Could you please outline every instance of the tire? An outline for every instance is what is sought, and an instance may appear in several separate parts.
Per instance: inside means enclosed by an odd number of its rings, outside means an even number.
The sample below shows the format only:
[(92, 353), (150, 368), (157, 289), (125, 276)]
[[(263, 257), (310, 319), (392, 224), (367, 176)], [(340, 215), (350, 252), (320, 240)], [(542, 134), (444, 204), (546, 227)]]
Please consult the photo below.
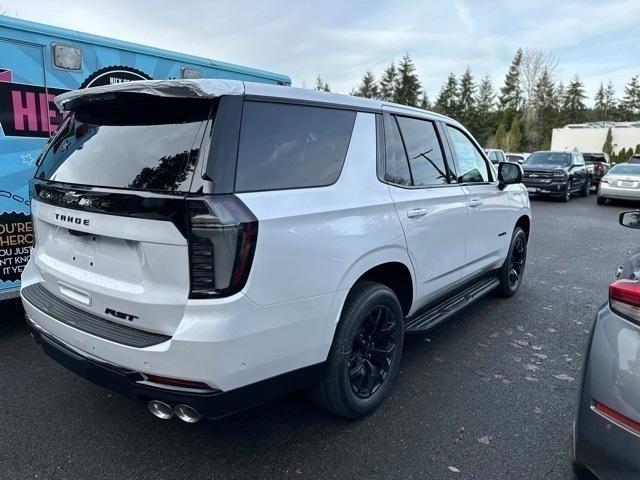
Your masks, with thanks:
[(565, 203), (569, 202), (571, 198), (571, 195), (572, 183), (570, 180), (567, 184), (566, 190), (561, 198), (561, 201)]
[(605, 205), (607, 200), (606, 198), (599, 196), (597, 198), (597, 204), (600, 205)]
[(583, 197), (588, 197), (590, 193), (590, 185), (591, 181), (589, 178), (584, 184), (580, 191), (580, 195)]
[(527, 238), (525, 232), (519, 227), (515, 227), (509, 248), (509, 253), (503, 265), (499, 271), (498, 276), (500, 283), (496, 290), (497, 295), (505, 298), (513, 296), (517, 292), (521, 285), (526, 263), (527, 249)]
[(356, 284), (348, 295), (342, 313), (327, 360), (324, 374), (321, 382), (310, 390), (312, 399), (320, 406), (336, 414), (349, 419), (361, 418), (371, 413), (380, 405), (391, 389), (398, 373), (404, 337), (403, 313), (400, 303), (395, 293), (385, 285), (368, 281), (363, 281)]
[(580, 480), (598, 480), (589, 470), (575, 462), (572, 462), (572, 470), (576, 478)]

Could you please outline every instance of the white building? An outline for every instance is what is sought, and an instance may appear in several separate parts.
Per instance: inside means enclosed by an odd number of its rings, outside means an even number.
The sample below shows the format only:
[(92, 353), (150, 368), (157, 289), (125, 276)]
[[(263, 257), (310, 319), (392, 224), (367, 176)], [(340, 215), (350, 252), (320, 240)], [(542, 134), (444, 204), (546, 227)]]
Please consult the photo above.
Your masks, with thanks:
[(612, 143), (614, 152), (618, 152), (623, 148), (627, 149), (630, 148), (635, 149), (640, 143), (640, 121), (634, 122), (595, 122), (580, 124), (569, 124), (562, 128), (553, 129), (551, 147), (552, 150), (576, 150), (581, 152), (590, 153), (602, 152), (602, 148), (605, 142), (608, 129), (611, 128), (613, 140)]

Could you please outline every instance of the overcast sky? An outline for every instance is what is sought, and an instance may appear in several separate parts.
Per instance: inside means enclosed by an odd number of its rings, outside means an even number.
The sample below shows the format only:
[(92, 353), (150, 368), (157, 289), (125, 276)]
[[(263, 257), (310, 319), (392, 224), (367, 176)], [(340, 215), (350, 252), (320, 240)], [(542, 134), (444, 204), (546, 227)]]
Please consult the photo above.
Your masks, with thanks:
[(378, 75), (392, 59), (399, 59), (405, 51), (412, 57), (430, 98), (434, 98), (449, 72), (460, 74), (469, 65), (477, 79), (488, 73), (499, 87), (517, 46), (545, 49), (556, 55), (559, 61), (555, 76), (565, 82), (578, 73), (583, 80), (591, 98), (600, 82), (612, 80), (619, 96), (630, 77), (640, 73), (640, 0), (497, 0), (291, 1), (225, 1), (167, 0), (138, 2), (119, 0), (70, 1), (0, 0), (0, 8), (12, 16), (144, 44), (285, 73), (291, 76), (295, 86), (312, 86), (318, 73), (338, 92), (348, 93), (368, 68)]

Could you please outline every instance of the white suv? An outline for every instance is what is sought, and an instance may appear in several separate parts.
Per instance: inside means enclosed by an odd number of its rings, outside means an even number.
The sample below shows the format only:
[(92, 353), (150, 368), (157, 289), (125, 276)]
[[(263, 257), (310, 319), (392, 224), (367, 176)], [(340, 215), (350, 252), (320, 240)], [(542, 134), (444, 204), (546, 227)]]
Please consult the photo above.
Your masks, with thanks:
[(84, 378), (146, 402), (155, 416), (193, 421), (223, 416), (294, 389), (310, 387), (316, 402), (336, 413), (353, 419), (370, 413), (387, 395), (398, 372), (404, 333), (423, 333), (494, 289), (502, 296), (513, 295), (522, 283), (530, 225), (530, 208), (519, 165), (501, 162), (497, 172), (468, 132), (454, 120), (424, 111), (360, 98), (293, 88), (214, 80), (137, 82), (70, 92), (57, 98), (57, 104), (71, 113), (42, 154), (31, 191), (37, 243), (22, 278), (22, 297), (30, 326), (46, 353)]

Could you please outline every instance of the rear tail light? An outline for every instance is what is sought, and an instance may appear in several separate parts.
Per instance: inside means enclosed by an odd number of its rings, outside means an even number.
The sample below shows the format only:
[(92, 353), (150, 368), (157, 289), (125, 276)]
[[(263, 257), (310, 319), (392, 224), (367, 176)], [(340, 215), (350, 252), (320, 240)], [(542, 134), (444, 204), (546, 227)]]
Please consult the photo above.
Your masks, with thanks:
[(635, 280), (626, 279), (622, 279), (611, 284), (609, 288), (609, 296), (611, 309), (616, 312), (633, 320), (640, 322), (640, 282)]
[(212, 298), (232, 295), (244, 288), (252, 263), (258, 234), (258, 221), (246, 206), (234, 195), (223, 195), (188, 200), (189, 230), (188, 236), (190, 261), (190, 298), (195, 299)]
[(595, 402), (593, 406), (594, 409), (605, 416), (639, 433), (640, 433), (640, 423), (629, 418), (625, 416), (613, 409), (599, 402)]

